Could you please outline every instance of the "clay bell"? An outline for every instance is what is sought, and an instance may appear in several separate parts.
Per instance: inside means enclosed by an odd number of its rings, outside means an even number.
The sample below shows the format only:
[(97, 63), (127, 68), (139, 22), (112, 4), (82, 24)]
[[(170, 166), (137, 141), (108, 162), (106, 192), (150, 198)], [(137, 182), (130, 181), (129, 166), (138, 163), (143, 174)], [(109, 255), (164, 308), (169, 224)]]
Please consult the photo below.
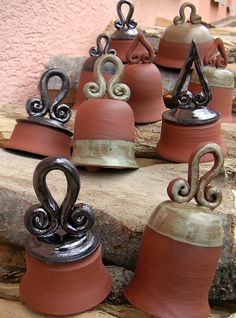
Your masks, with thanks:
[[(65, 72), (59, 69), (48, 69), (42, 76), (40, 80), (40, 88), (41, 98), (33, 98), (28, 100), (26, 106), (26, 110), (29, 116), (27, 119), (18, 119), (15, 127), (10, 139), (4, 146), (5, 148), (23, 151), (43, 156), (52, 156), (56, 155), (70, 158), (71, 154), (71, 140), (72, 132), (65, 128), (64, 124), (68, 122), (71, 116), (71, 111), (68, 105), (61, 104), (61, 102), (69, 91), (69, 77)], [(56, 76), (59, 77), (62, 83), (62, 86), (57, 96), (52, 100), (50, 100), (48, 92), (48, 83), (51, 78)], [(44, 117), (48, 114), (48, 118)]]
[[(89, 82), (94, 80), (94, 78), (93, 71), (95, 62), (98, 57), (104, 54), (116, 54), (115, 50), (111, 49), (110, 46), (111, 39), (109, 35), (105, 33), (101, 33), (97, 38), (97, 46), (90, 48), (89, 53), (90, 57), (86, 60), (84, 64), (81, 72), (78, 86), (76, 96), (75, 103), (73, 109), (77, 110), (81, 103), (86, 100), (86, 98), (83, 91), (84, 85)], [(112, 77), (115, 71), (114, 66), (113, 64), (108, 62), (104, 65), (103, 72), (105, 79), (108, 80)], [(105, 44), (102, 44), (104, 40)]]
[[(128, 62), (125, 66), (123, 82), (129, 86), (131, 91), (131, 96), (129, 103), (134, 113), (135, 123), (149, 123), (161, 120), (162, 114), (166, 109), (163, 101), (162, 92), (162, 83), (160, 73), (156, 66), (153, 63), (156, 53), (140, 31), (129, 48), (126, 55), (126, 58)], [(136, 51), (138, 46), (143, 46), (143, 50), (147, 50), (144, 54)]]
[[(89, 171), (95, 167), (114, 168), (138, 168), (137, 164), (135, 160), (135, 138), (134, 115), (132, 109), (126, 102), (130, 96), (130, 91), (128, 86), (119, 82), (122, 77), (124, 70), (124, 66), (118, 57), (109, 54), (99, 57), (95, 63), (94, 74), (96, 82), (87, 83), (84, 88), (85, 95), (88, 99), (82, 104), (77, 111), (75, 120), (73, 149), (72, 160), (77, 166), (85, 166)], [(116, 71), (115, 75), (106, 83), (102, 73), (103, 66), (106, 62), (110, 62), (114, 64)]]
[[(207, 142), (213, 142), (219, 145), (225, 154), (227, 149), (222, 139), (221, 134), (220, 113), (209, 109), (207, 106), (211, 99), (211, 92), (210, 87), (204, 75), (198, 51), (195, 42), (193, 41), (188, 59), (180, 73), (173, 92), (173, 97), (177, 107), (167, 111), (163, 115), (160, 140), (157, 145), (156, 149), (159, 156), (165, 159), (176, 162), (188, 162), (192, 152), (199, 144)], [(195, 68), (201, 84), (202, 91), (194, 94), (189, 91), (182, 91), (186, 78), (190, 74), (193, 63), (195, 64)], [(210, 161), (214, 158), (210, 155), (207, 155), (202, 158), (202, 161)]]
[[(98, 235), (92, 228), (94, 221), (94, 217), (92, 209), (89, 205), (81, 203), (75, 205), (80, 188), (80, 178), (77, 170), (70, 161), (61, 157), (50, 157), (41, 161), (36, 167), (33, 178), (34, 190), (41, 204), (29, 207), (24, 218), (25, 225), (30, 234), (25, 244), (27, 269), (22, 279), (20, 286), (20, 300), (31, 308), (42, 313), (56, 316), (69, 315), (85, 311), (99, 304), (109, 293), (111, 286), (111, 277), (102, 262), (100, 241)], [(48, 172), (59, 170), (63, 172), (66, 178), (68, 186), (66, 195), (60, 207), (52, 196), (46, 183)]]
[[(136, 30), (137, 24), (132, 18), (134, 11), (134, 6), (131, 0), (120, 0), (117, 4), (117, 12), (118, 18), (115, 22), (114, 25), (117, 30), (111, 35), (111, 47), (117, 52), (117, 56), (120, 58), (123, 63), (127, 63), (126, 55), (127, 51), (133, 40), (138, 33), (137, 28)], [(128, 6), (128, 13), (126, 18), (122, 12), (122, 5), (124, 8), (124, 4)], [(144, 51), (143, 50), (142, 46), (138, 46), (137, 49), (140, 53)]]
[[(197, 43), (200, 55), (201, 61), (208, 50), (212, 46), (214, 42), (213, 38), (211, 34), (207, 28), (201, 24), (201, 17), (196, 14), (196, 8), (193, 4), (189, 2), (184, 2), (181, 6), (179, 10), (179, 16), (176, 16), (173, 20), (173, 24), (167, 28), (160, 40), (158, 49), (154, 63), (161, 66), (178, 69), (182, 68), (188, 56), (191, 45), (192, 39)], [(188, 6), (191, 9), (190, 22), (186, 22), (185, 10)]]
[[(220, 113), (222, 122), (233, 122), (232, 111), (232, 106), (234, 83), (234, 77), (233, 73), (225, 68), (227, 65), (227, 56), (221, 39), (216, 39), (219, 45), (222, 56), (218, 56), (212, 59), (210, 52), (205, 56), (204, 61), (205, 65), (210, 65), (204, 67), (203, 70), (204, 74), (208, 81), (211, 88), (212, 99), (208, 105), (209, 108)], [(190, 81), (189, 86), (189, 90), (195, 93), (200, 89), (201, 85), (196, 71), (193, 71)]]
[[(223, 229), (220, 216), (212, 211), (222, 202), (222, 195), (220, 190), (208, 184), (222, 172), (224, 159), (220, 147), (216, 144), (206, 144), (200, 146), (191, 156), (189, 163), (188, 181), (182, 178), (174, 179), (168, 186), (168, 194), (171, 200), (162, 202), (152, 214), (145, 229), (138, 257), (136, 269), (134, 276), (125, 292), (125, 296), (133, 305), (157, 318), (181, 318), (185, 317), (206, 318), (210, 317), (210, 310), (208, 302), (208, 294), (216, 269), (223, 243)], [(199, 162), (201, 157), (210, 153), (214, 156), (214, 166), (199, 179)], [(189, 202), (194, 197), (198, 205)]]

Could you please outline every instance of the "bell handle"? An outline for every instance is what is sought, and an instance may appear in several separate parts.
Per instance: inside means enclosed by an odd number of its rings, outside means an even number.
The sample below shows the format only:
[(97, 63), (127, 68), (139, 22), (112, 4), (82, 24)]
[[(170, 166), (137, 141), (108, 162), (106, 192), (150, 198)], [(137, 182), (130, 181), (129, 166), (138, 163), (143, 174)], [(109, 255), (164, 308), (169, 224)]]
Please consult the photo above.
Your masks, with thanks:
[[(130, 90), (128, 86), (120, 82), (124, 72), (124, 67), (120, 59), (116, 56), (109, 54), (103, 55), (96, 60), (94, 68), (94, 76), (97, 82), (91, 82), (87, 83), (84, 87), (84, 92), (87, 98), (93, 99), (98, 98), (103, 98), (107, 94), (110, 98), (119, 100), (123, 101), (127, 101), (130, 97)], [(111, 62), (115, 67), (116, 71), (112, 78), (106, 84), (102, 71), (104, 66), (106, 62)]]
[[(116, 54), (116, 52), (115, 50), (110, 48), (111, 42), (111, 38), (107, 33), (103, 33), (97, 36), (96, 42), (97, 46), (91, 47), (89, 51), (89, 55), (92, 57), (98, 57), (102, 55), (103, 54)], [(102, 40), (104, 40), (105, 44), (106, 45), (103, 45)]]
[[(117, 14), (119, 19), (116, 20), (114, 24), (115, 28), (118, 30), (126, 30), (135, 29), (137, 25), (137, 24), (132, 18), (134, 11), (134, 6), (132, 2), (128, 0), (120, 0), (117, 4)], [(127, 7), (129, 7), (127, 16), (125, 17), (122, 11), (122, 6), (125, 4), (129, 6)]]
[[(40, 88), (41, 98), (32, 98), (27, 101), (26, 105), (26, 109), (27, 113), (31, 116), (43, 117), (48, 113), (50, 118), (59, 122), (63, 124), (69, 121), (71, 116), (71, 112), (70, 107), (64, 104), (61, 104), (61, 102), (67, 94), (69, 89), (70, 83), (67, 73), (60, 69), (54, 68), (50, 69), (43, 73), (40, 80)], [(62, 85), (58, 93), (52, 101), (49, 97), (48, 88), (48, 84), (50, 79), (55, 76), (57, 76), (61, 79)]]
[[(144, 63), (153, 63), (153, 62), (155, 58), (155, 54), (154, 50), (147, 40), (146, 40), (144, 36), (140, 31), (132, 42), (126, 54), (126, 58), (128, 63), (131, 64), (136, 64), (141, 62)], [(136, 51), (137, 47), (140, 44), (145, 48), (147, 52), (141, 53), (140, 53)]]
[[(188, 180), (181, 178), (177, 178), (171, 181), (167, 188), (167, 192), (171, 200), (175, 202), (181, 203), (188, 202), (194, 198), (199, 205), (207, 207), (213, 209), (217, 207), (221, 203), (222, 199), (222, 193), (215, 187), (208, 184), (212, 181), (222, 172), (224, 163), (224, 157), (220, 146), (214, 143), (200, 145), (192, 154), (189, 161), (188, 176)], [(200, 158), (207, 154), (212, 154), (214, 157), (214, 164), (210, 170), (201, 177), (199, 172)]]
[(185, 23), (186, 19), (185, 12), (186, 7), (188, 7), (191, 9), (190, 18), (190, 23), (193, 24), (200, 24), (202, 20), (201, 17), (202, 16), (197, 15), (196, 10), (196, 8), (192, 3), (188, 2), (184, 2), (180, 7), (179, 12), (179, 16), (176, 16), (173, 20), (173, 22), (175, 25), (179, 25)]
[[(207, 51), (203, 59), (203, 64), (206, 66), (213, 66), (217, 68), (224, 68), (227, 66), (228, 62), (228, 57), (226, 53), (223, 41), (219, 38), (215, 38), (213, 42), (209, 49)], [(219, 54), (220, 52), (220, 56), (218, 55), (216, 55), (218, 50)]]

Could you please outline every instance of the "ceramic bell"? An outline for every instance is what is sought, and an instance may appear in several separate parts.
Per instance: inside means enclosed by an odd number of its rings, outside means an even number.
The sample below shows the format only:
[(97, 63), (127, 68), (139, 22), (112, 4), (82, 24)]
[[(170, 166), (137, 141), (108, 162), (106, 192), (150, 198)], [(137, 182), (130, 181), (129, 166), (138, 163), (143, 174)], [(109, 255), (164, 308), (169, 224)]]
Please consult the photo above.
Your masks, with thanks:
[[(123, 63), (127, 63), (126, 57), (126, 53), (133, 40), (136, 36), (138, 32), (136, 28), (137, 24), (132, 18), (134, 11), (134, 6), (131, 0), (120, 0), (117, 4), (117, 12), (118, 18), (115, 22), (114, 25), (117, 30), (111, 35), (111, 47), (117, 52), (117, 56), (120, 58)], [(127, 5), (129, 8), (127, 16), (125, 17), (122, 12), (122, 6), (125, 6), (123, 5)], [(138, 46), (137, 49), (139, 53), (142, 53), (146, 50), (143, 50), (142, 46)]]
[[(126, 57), (128, 64), (125, 65), (123, 82), (129, 86), (131, 91), (131, 96), (129, 103), (134, 113), (135, 123), (151, 123), (162, 119), (162, 114), (166, 109), (163, 101), (162, 92), (162, 83), (160, 73), (156, 66), (153, 64), (155, 53), (151, 46), (140, 31), (131, 44), (127, 52)], [(145, 53), (136, 52), (137, 46), (143, 46), (143, 49), (147, 49)]]
[[(211, 88), (212, 99), (208, 105), (209, 108), (220, 113), (222, 122), (233, 122), (232, 110), (232, 106), (234, 83), (234, 76), (232, 72), (223, 68), (227, 66), (228, 59), (221, 39), (216, 39), (217, 43), (220, 48), (220, 52), (222, 56), (219, 56), (211, 58), (212, 56), (211, 52), (209, 52), (205, 55), (204, 62), (205, 65), (211, 65), (209, 66), (205, 66), (203, 69), (204, 74), (208, 81)], [(189, 86), (189, 90), (194, 93), (199, 91), (201, 85), (198, 77), (196, 71), (193, 71), (190, 81)]]
[[(165, 159), (176, 162), (188, 162), (192, 152), (199, 144), (207, 142), (214, 142), (221, 146), (224, 153), (226, 153), (226, 147), (222, 139), (221, 134), (220, 114), (219, 113), (209, 109), (207, 106), (211, 98), (210, 86), (204, 76), (202, 67), (198, 51), (195, 43), (193, 40), (189, 56), (184, 66), (179, 75), (173, 94), (176, 104), (176, 108), (166, 111), (163, 115), (160, 140), (157, 145), (156, 149), (159, 156)], [(203, 91), (193, 94), (189, 91), (182, 91), (186, 79), (191, 70), (192, 64), (195, 63), (195, 68), (199, 78)], [(202, 158), (202, 161), (210, 161), (214, 158), (210, 155), (207, 155)]]
[[(42, 313), (59, 316), (68, 315), (85, 311), (99, 304), (109, 293), (111, 286), (111, 277), (102, 262), (100, 241), (98, 235), (92, 228), (94, 221), (94, 217), (92, 209), (88, 204), (75, 204), (80, 188), (80, 178), (77, 170), (70, 161), (61, 157), (50, 157), (41, 161), (36, 167), (33, 178), (35, 192), (41, 205), (34, 205), (28, 209), (24, 217), (25, 225), (30, 234), (25, 244), (27, 269), (20, 284), (20, 300), (31, 308)], [(48, 173), (57, 169), (64, 173), (68, 184), (66, 195), (60, 207), (52, 196), (46, 183)]]
[[(216, 144), (206, 144), (200, 146), (192, 155), (189, 162), (189, 168), (188, 181), (181, 178), (174, 179), (168, 186), (168, 194), (172, 201), (166, 201), (161, 203), (152, 214), (145, 229), (138, 257), (136, 269), (134, 276), (125, 292), (125, 296), (133, 305), (157, 318), (181, 318), (185, 317), (198, 318), (207, 318), (211, 315), (208, 300), (208, 295), (220, 255), (223, 242), (223, 229), (220, 217), (211, 211), (222, 202), (222, 195), (220, 191), (209, 184), (222, 170), (224, 159), (220, 147)], [(214, 167), (199, 179), (199, 165), (200, 157), (210, 152), (214, 157)], [(198, 205), (189, 202), (194, 197)]]
[[(42, 76), (40, 80), (40, 86), (41, 98), (33, 98), (28, 100), (26, 106), (26, 110), (29, 116), (27, 119), (18, 119), (15, 127), (10, 139), (4, 146), (4, 148), (18, 150), (44, 156), (51, 156), (56, 155), (70, 158), (71, 154), (71, 140), (72, 132), (65, 128), (64, 124), (68, 122), (71, 116), (71, 111), (68, 105), (61, 104), (61, 102), (69, 91), (69, 77), (63, 70), (57, 69), (48, 69)], [(62, 82), (62, 86), (57, 96), (51, 101), (48, 94), (48, 81), (55, 76), (60, 78)], [(44, 117), (48, 114), (49, 118)]]
[[(179, 16), (176, 16), (173, 21), (173, 24), (167, 28), (160, 40), (158, 49), (154, 63), (161, 66), (180, 69), (182, 68), (188, 56), (191, 45), (192, 39), (197, 43), (200, 55), (201, 61), (209, 49), (214, 43), (213, 37), (207, 28), (201, 24), (201, 17), (196, 14), (196, 8), (191, 2), (186, 2), (181, 5), (179, 12)], [(191, 9), (190, 22), (186, 22), (185, 11), (186, 6)]]
[[(83, 89), (88, 99), (82, 104), (77, 111), (75, 120), (73, 149), (72, 160), (77, 166), (84, 166), (90, 171), (96, 167), (119, 168), (138, 168), (137, 164), (135, 160), (135, 132), (133, 111), (126, 102), (130, 96), (130, 91), (128, 86), (119, 82), (123, 75), (124, 67), (122, 63), (118, 57), (109, 54), (99, 57), (95, 63), (94, 74), (96, 82), (87, 83)], [(115, 74), (107, 84), (102, 74), (103, 65), (107, 62), (112, 62), (117, 70)]]
[[(110, 44), (111, 40), (109, 35), (105, 33), (101, 33), (97, 38), (97, 46), (90, 48), (89, 53), (90, 57), (86, 60), (84, 64), (81, 72), (78, 86), (76, 96), (75, 103), (73, 109), (77, 110), (82, 102), (86, 100), (86, 98), (83, 91), (84, 85), (89, 82), (94, 80), (94, 78), (93, 71), (95, 62), (98, 57), (104, 54), (116, 54), (115, 50), (114, 50), (110, 48)], [(108, 80), (114, 75), (115, 71), (114, 66), (113, 64), (108, 62), (104, 65), (103, 74), (106, 80)], [(103, 46), (103, 39), (105, 43)]]

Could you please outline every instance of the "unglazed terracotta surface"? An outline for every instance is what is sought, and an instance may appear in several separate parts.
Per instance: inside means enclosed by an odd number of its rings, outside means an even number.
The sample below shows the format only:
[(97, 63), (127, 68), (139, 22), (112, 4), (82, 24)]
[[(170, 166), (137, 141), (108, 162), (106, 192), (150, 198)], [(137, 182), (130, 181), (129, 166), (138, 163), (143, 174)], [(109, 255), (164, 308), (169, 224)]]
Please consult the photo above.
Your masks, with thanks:
[[(126, 54), (129, 48), (133, 41), (133, 38), (132, 40), (128, 39), (124, 40), (118, 39), (111, 39), (111, 48), (116, 50), (117, 54), (117, 55), (121, 60), (123, 63), (127, 63), (127, 61)], [(145, 52), (145, 50), (142, 45), (138, 45), (137, 50), (137, 52), (141, 53), (141, 54)]]
[[(221, 121), (224, 122), (232, 123), (233, 122), (232, 109), (233, 89), (234, 88), (229, 88), (211, 87), (212, 99), (208, 105), (208, 109), (209, 108), (220, 113), (221, 115)], [(195, 92), (199, 92), (201, 89), (199, 84), (191, 83), (189, 85), (189, 90), (194, 93)]]
[(208, 302), (208, 293), (215, 271), (221, 250), (220, 247), (211, 248), (194, 246), (177, 241), (162, 235), (154, 231), (147, 226), (145, 230), (139, 253), (135, 274), (129, 286), (125, 291), (125, 295), (130, 302), (138, 308), (158, 318), (181, 318), (185, 317), (198, 318), (208, 318), (210, 314), (210, 310)]
[[(226, 145), (225, 145), (221, 136), (221, 128), (220, 119), (214, 122), (209, 124), (193, 126), (187, 126), (177, 125), (164, 120), (163, 119), (160, 139), (156, 148), (158, 155), (165, 159), (170, 160), (176, 162), (188, 162), (193, 150), (200, 144), (205, 143), (211, 143), (213, 142), (219, 145), (222, 149), (225, 155), (227, 151)], [(213, 155), (206, 154), (201, 158), (201, 162), (205, 162), (213, 160)]]
[(69, 135), (64, 132), (57, 129), (37, 124), (28, 123), (25, 121), (21, 122), (17, 123), (12, 134), (10, 140), (4, 145), (4, 149), (5, 148), (23, 151), (43, 156), (62, 156), (66, 158), (70, 158), (71, 154), (71, 139)]
[(95, 140), (99, 139), (108, 140), (120, 140), (133, 141), (133, 143), (135, 139), (134, 130), (134, 117), (133, 112), (129, 105), (126, 102), (122, 101), (105, 98), (106, 99), (94, 99), (86, 100), (79, 108), (77, 112), (75, 120), (74, 137), (74, 141), (84, 139), (88, 139)]
[[(189, 54), (190, 49), (191, 45), (191, 42), (187, 43), (175, 42), (170, 42), (166, 40), (162, 38), (161, 37), (160, 42), (154, 63), (161, 66), (180, 69), (182, 68)], [(197, 43), (197, 45), (201, 60), (203, 60), (204, 55), (211, 46), (213, 44), (213, 40), (210, 41)]]
[(34, 259), (27, 253), (26, 258), (27, 270), (21, 282), (20, 289), (20, 293), (21, 301), (33, 309), (42, 313), (59, 316), (68, 315), (85, 311), (99, 304), (109, 293), (111, 286), (111, 277), (102, 263), (101, 256), (101, 246), (97, 251), (86, 259), (69, 263), (59, 264), (48, 264)]
[(127, 64), (125, 67), (123, 82), (129, 86), (131, 90), (131, 97), (129, 103), (134, 113), (135, 123), (149, 123), (161, 120), (163, 112), (167, 110), (164, 104), (162, 93), (162, 85), (160, 73), (159, 71), (153, 63), (148, 63), (146, 64), (132, 64), (134, 65)]

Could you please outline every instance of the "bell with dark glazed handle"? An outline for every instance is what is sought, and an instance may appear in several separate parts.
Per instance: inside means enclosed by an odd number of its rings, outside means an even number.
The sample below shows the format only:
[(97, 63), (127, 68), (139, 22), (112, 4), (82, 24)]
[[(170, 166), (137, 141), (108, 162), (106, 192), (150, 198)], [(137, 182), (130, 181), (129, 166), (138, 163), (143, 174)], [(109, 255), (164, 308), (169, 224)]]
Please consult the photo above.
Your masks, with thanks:
[[(138, 168), (135, 158), (135, 136), (134, 115), (132, 109), (126, 101), (130, 98), (130, 90), (127, 85), (120, 83), (124, 70), (124, 66), (118, 57), (110, 54), (103, 55), (96, 60), (94, 71), (94, 76), (97, 82), (90, 82), (85, 85), (84, 90), (87, 100), (81, 104), (76, 114), (74, 130), (74, 136), (72, 160), (76, 166), (85, 166), (87, 170), (98, 170), (102, 168), (115, 168), (119, 169), (130, 168)], [(113, 63), (116, 71), (113, 77), (107, 83), (102, 74), (103, 65), (108, 62)]]
[[(111, 286), (111, 277), (102, 262), (100, 241), (97, 233), (93, 230), (94, 218), (92, 208), (88, 205), (83, 203), (75, 204), (80, 190), (80, 178), (77, 170), (69, 160), (61, 157), (50, 157), (41, 161), (36, 167), (33, 178), (34, 190), (41, 204), (31, 206), (26, 212), (24, 219), (25, 225), (30, 234), (25, 244), (27, 269), (20, 284), (20, 300), (34, 310), (45, 314), (61, 316), (74, 314), (88, 310), (100, 303), (109, 293)], [(57, 170), (63, 171), (67, 181), (67, 193), (60, 207), (53, 197), (46, 183), (46, 178), (50, 172)]]
[[(66, 128), (65, 125), (69, 120), (71, 116), (71, 111), (69, 106), (61, 103), (67, 94), (69, 89), (69, 77), (62, 69), (49, 69), (42, 74), (40, 81), (40, 88), (41, 98), (32, 98), (27, 101), (26, 110), (29, 116), (25, 119), (18, 119), (15, 127), (10, 139), (4, 146), (4, 148), (22, 151), (42, 156), (63, 156), (70, 159), (71, 151), (71, 136), (74, 134)], [(49, 98), (48, 87), (49, 80), (55, 76), (61, 78), (62, 85), (56, 97), (52, 100)]]
[[(182, 178), (174, 179), (169, 185), (167, 191), (171, 200), (162, 202), (152, 214), (146, 226), (141, 244), (134, 276), (125, 292), (126, 298), (135, 306), (156, 318), (181, 318), (185, 317), (198, 318), (207, 318), (211, 315), (208, 300), (208, 294), (216, 269), (223, 245), (223, 228), (220, 216), (212, 211), (222, 202), (222, 193), (209, 183), (215, 179), (222, 171), (224, 159), (221, 149), (217, 144), (203, 144), (194, 150), (189, 161), (188, 181)], [(214, 164), (210, 171), (199, 177), (199, 166), (200, 158), (210, 153), (214, 158)], [(190, 202), (194, 197), (198, 205)]]
[[(179, 16), (176, 16), (173, 20), (173, 24), (166, 29), (162, 37), (161, 37), (158, 49), (154, 63), (157, 65), (169, 68), (174, 68), (181, 69), (183, 66), (188, 56), (191, 45), (192, 40), (196, 41), (199, 51), (201, 61), (207, 52), (214, 44), (214, 40), (211, 34), (207, 28), (201, 24), (201, 18), (196, 12), (196, 8), (193, 4), (189, 2), (184, 2), (181, 6), (179, 10)], [(186, 21), (185, 10), (188, 6), (191, 11), (189, 21), (190, 22)]]
[[(111, 39), (109, 35), (105, 33), (101, 33), (103, 34), (98, 35), (96, 42), (96, 46), (90, 48), (89, 53), (90, 57), (86, 59), (83, 65), (79, 80), (74, 106), (73, 109), (77, 110), (81, 104), (83, 102), (86, 100), (86, 96), (84, 94), (83, 89), (85, 84), (95, 80), (93, 72), (94, 65), (98, 57), (105, 54), (116, 54), (115, 50), (111, 48)], [(114, 65), (109, 62), (104, 65), (103, 70), (103, 75), (106, 80), (108, 80), (114, 75), (115, 71)]]
[[(166, 109), (163, 101), (161, 76), (159, 71), (153, 63), (155, 57), (155, 53), (152, 47), (145, 38), (142, 33), (139, 32), (130, 46), (126, 54), (126, 57), (128, 64), (125, 65), (124, 72), (123, 82), (129, 86), (131, 91), (131, 96), (129, 103), (134, 113), (135, 123), (140, 124), (158, 121), (162, 119), (162, 114)], [(147, 50), (143, 54), (137, 51), (137, 46), (143, 46), (143, 50)]]
[[(111, 36), (111, 47), (116, 50), (117, 55), (123, 63), (127, 63), (126, 54), (133, 40), (137, 36), (138, 32), (136, 28), (138, 24), (132, 19), (134, 11), (134, 6), (132, 0), (119, 0), (117, 4), (117, 12), (118, 18), (114, 24), (116, 30)], [(143, 49), (142, 45), (138, 45), (137, 48), (138, 52), (142, 54), (146, 51)], [(127, 16), (124, 15), (122, 9), (125, 5), (128, 6), (128, 11)]]
[[(208, 105), (209, 108), (220, 113), (222, 122), (226, 122), (233, 123), (232, 109), (232, 105), (234, 85), (234, 73), (224, 68), (227, 66), (228, 59), (224, 48), (222, 40), (218, 38), (219, 39), (215, 39), (216, 45), (213, 50), (207, 53), (204, 58), (204, 66), (203, 70), (204, 74), (208, 81), (210, 86), (212, 95), (212, 99)], [(200, 88), (201, 84), (198, 77), (196, 70), (192, 72), (189, 85), (189, 90), (194, 93), (198, 92)], [(218, 48), (221, 55), (214, 57), (214, 54), (217, 49)]]
[[(222, 149), (225, 155), (227, 150), (221, 135), (221, 130), (220, 113), (212, 110), (207, 107), (212, 97), (209, 84), (204, 75), (197, 47), (194, 41), (192, 41), (191, 49), (187, 60), (179, 75), (178, 79), (173, 92), (173, 95), (176, 107), (163, 113), (160, 139), (156, 148), (157, 154), (161, 157), (168, 160), (176, 162), (188, 162), (192, 152), (199, 144), (209, 142), (217, 143)], [(187, 77), (190, 74), (193, 63), (198, 75), (202, 90), (201, 92), (193, 93), (188, 90), (186, 91), (182, 91)], [(200, 160), (205, 161), (210, 161), (214, 158), (210, 155), (206, 155)]]

